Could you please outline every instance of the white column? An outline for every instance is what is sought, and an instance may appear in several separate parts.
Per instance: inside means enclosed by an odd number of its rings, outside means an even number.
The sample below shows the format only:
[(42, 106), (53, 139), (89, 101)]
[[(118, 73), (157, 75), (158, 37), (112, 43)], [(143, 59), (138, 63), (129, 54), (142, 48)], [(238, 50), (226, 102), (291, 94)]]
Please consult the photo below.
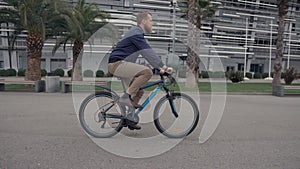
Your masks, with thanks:
[(289, 34), (288, 49), (288, 55), (287, 66), (287, 70), (290, 66), (290, 52), (291, 40), (291, 36), (292, 24), (290, 21), (289, 28)]
[[(172, 2), (173, 6), (173, 28), (172, 33), (173, 31), (172, 36), (173, 34), (172, 39), (172, 58), (175, 58), (175, 45), (176, 27), (175, 28), (176, 24), (176, 12), (177, 0), (172, 0), (173, 4)], [(169, 60), (168, 56), (167, 55), (166, 61), (166, 65), (168, 64)]]
[(271, 60), (272, 56), (271, 58), (272, 54), (272, 32), (273, 34), (272, 28), (273, 24), (273, 20), (271, 20), (270, 29), (270, 38), (269, 53), (269, 64), (268, 77), (264, 79), (267, 80), (273, 80), (273, 78), (271, 76)]
[(247, 48), (248, 34), (248, 18), (246, 18), (246, 30), (245, 45), (245, 49), (244, 64), (244, 80), (250, 80), (246, 77), (247, 63), (247, 50), (248, 46)]

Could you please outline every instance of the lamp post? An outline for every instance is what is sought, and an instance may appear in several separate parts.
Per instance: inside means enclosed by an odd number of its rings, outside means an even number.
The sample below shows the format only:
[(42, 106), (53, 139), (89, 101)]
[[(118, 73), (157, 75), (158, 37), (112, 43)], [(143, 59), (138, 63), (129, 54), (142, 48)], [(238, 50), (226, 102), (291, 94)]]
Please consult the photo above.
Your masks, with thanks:
[(269, 55), (269, 66), (268, 77), (264, 79), (267, 80), (273, 80), (273, 78), (271, 76), (271, 63), (272, 49), (272, 35), (273, 31), (272, 33), (273, 28), (272, 30), (273, 22), (273, 20), (271, 20), (270, 29), (270, 40)]
[(245, 45), (245, 49), (244, 64), (244, 80), (249, 80), (246, 76), (247, 61), (247, 48), (248, 34), (248, 18), (246, 18), (246, 30)]

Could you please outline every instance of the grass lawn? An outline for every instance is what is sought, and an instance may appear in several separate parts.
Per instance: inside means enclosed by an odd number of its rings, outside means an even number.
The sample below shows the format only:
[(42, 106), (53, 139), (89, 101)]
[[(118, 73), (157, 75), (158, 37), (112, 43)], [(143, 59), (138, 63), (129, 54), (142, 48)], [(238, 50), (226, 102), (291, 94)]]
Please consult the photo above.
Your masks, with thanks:
[(23, 91), (30, 91), (34, 92), (34, 86), (32, 85), (16, 84), (9, 84), (5, 85), (5, 90), (11, 90), (16, 91), (14, 90)]

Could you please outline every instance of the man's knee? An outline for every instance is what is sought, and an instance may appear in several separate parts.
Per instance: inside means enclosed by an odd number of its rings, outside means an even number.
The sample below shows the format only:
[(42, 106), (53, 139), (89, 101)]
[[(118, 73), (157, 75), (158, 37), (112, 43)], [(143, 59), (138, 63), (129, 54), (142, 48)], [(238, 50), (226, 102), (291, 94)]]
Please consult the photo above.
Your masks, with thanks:
[(146, 77), (150, 77), (151, 78), (153, 74), (153, 72), (149, 69), (145, 69), (141, 71), (140, 74), (144, 75)]

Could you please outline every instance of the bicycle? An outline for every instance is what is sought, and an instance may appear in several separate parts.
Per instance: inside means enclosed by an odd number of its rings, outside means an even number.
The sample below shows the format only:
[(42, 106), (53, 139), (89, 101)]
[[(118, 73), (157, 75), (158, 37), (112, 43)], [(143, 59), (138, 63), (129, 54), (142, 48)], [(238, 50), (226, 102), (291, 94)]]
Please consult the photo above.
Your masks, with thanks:
[[(170, 138), (181, 138), (190, 134), (197, 126), (199, 119), (199, 111), (196, 103), (191, 97), (183, 93), (173, 91), (169, 89), (167, 84), (171, 84), (176, 83), (175, 79), (169, 73), (160, 74), (160, 80), (145, 85), (141, 87), (141, 90), (154, 86), (157, 86), (146, 99), (143, 103), (140, 108), (136, 109), (120, 104), (118, 101), (120, 97), (116, 92), (105, 86), (98, 86), (105, 90), (101, 91), (97, 91), (85, 98), (81, 104), (79, 111), (79, 117), (80, 123), (84, 130), (90, 135), (97, 138), (102, 138), (111, 137), (120, 132), (123, 127), (127, 127), (131, 130), (130, 126), (138, 123), (139, 119), (138, 114), (147, 106), (157, 93), (163, 89), (166, 94), (159, 100), (155, 106), (153, 115), (155, 127), (157, 128), (160, 133)], [(126, 94), (125, 86), (123, 80), (121, 79), (122, 86), (125, 94)]]

